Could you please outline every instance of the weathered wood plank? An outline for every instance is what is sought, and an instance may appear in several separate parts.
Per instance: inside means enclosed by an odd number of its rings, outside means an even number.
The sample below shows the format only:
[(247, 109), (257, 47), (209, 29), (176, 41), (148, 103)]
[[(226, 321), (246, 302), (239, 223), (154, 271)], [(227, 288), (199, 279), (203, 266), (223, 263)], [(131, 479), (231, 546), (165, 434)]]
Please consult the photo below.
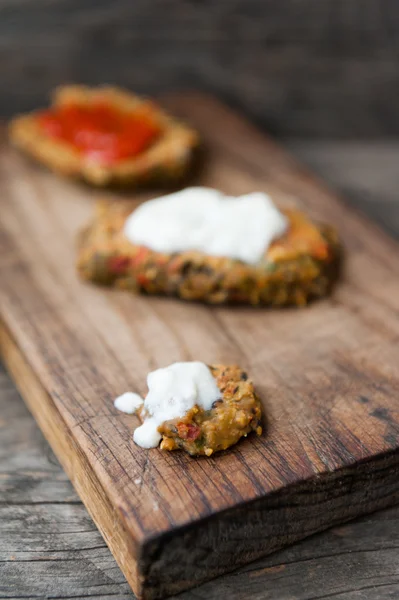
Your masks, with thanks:
[[(78, 549), (98, 568), (93, 595), (104, 600), (126, 600), (132, 597), (123, 581), (116, 578), (111, 596), (102, 588), (102, 569), (107, 574), (115, 563), (98, 532), (80, 505), (70, 506), (69, 501), (76, 501), (76, 494), (5, 373), (0, 370), (0, 495), (15, 512), (10, 520), (21, 523), (18, 503), (23, 503), (24, 516), (30, 515), (30, 503), (41, 504), (44, 512), (51, 503), (67, 503), (66, 511), (52, 512), (51, 526), (42, 531), (40, 518), (24, 518), (24, 528), (15, 526), (12, 532), (0, 521), (4, 549), (0, 564), (1, 597), (31, 599), (46, 596), (62, 598), (83, 598), (88, 592), (86, 570), (81, 568)], [(311, 538), (180, 596), (184, 600), (219, 597), (241, 600), (248, 597), (287, 600), (305, 600), (325, 597), (349, 600), (357, 600), (361, 593), (362, 600), (393, 599), (398, 593), (397, 541), (399, 537), (399, 507), (381, 512)], [(355, 145), (344, 143), (293, 142), (288, 145), (294, 153), (322, 175), (330, 178), (332, 184), (350, 197), (357, 197), (360, 206), (383, 221), (387, 210), (394, 216), (393, 223), (398, 223), (399, 212), (396, 159), (399, 147), (388, 144)], [(25, 526), (44, 558), (52, 558), (53, 562), (20, 562), (25, 557)], [(73, 530), (70, 524), (82, 530), (75, 544), (75, 536), (66, 532)], [(367, 191), (368, 204), (362, 204), (363, 192)], [(27, 588), (27, 581), (31, 584), (26, 596), (21, 592)], [(399, 236), (399, 224), (394, 231)], [(381, 550), (384, 558), (378, 558)], [(384, 176), (379, 180), (381, 169)], [(65, 559), (66, 567), (60, 564)]]
[[(258, 189), (272, 190), (279, 198), (293, 197), (314, 216), (338, 225), (348, 252), (346, 272), (333, 298), (301, 312), (295, 310), (280, 312), (205, 307), (102, 291), (77, 282), (72, 259), (75, 232), (90, 212), (91, 199), (85, 189), (70, 185), (30, 165), (4, 148), (2, 156), (4, 195), (2, 253), (4, 317), (9, 331), (4, 329), (3, 351), (30, 407), (103, 532), (132, 585), (139, 589), (134, 567), (138, 554), (145, 595), (161, 596), (217, 574), (333, 524), (390, 504), (399, 496), (397, 472), (399, 427), (394, 401), (399, 387), (397, 334), (397, 245), (368, 221), (349, 211), (270, 141), (220, 105), (204, 97), (194, 95), (169, 100), (169, 105), (195, 122), (207, 142), (210, 156), (201, 182), (235, 193)], [(149, 453), (131, 445), (132, 418), (114, 414), (112, 397), (129, 387), (143, 393), (146, 370), (181, 358), (199, 358), (206, 361), (239, 362), (252, 374), (268, 414), (267, 436), (243, 443), (233, 451), (206, 461), (194, 461), (178, 453), (169, 456), (155, 451)], [(209, 547), (216, 552), (201, 552)]]
[(33, 504), (45, 502), (80, 502), (66, 475), (60, 468), (58, 462), (44, 440), (36, 424), (16, 396), (15, 387), (2, 370), (0, 376), (0, 395), (1, 399), (0, 424), (0, 500), (1, 504)]
[[(76, 496), (69, 481), (55, 500), (53, 486), (47, 475), (48, 468), (57, 480), (65, 476), (47, 444), (42, 437), (5, 371), (0, 370), (0, 412), (2, 419), (0, 430), (0, 540), (0, 597), (10, 599), (58, 598), (67, 600), (92, 596), (104, 600), (127, 600), (134, 597), (98, 531), (80, 501), (69, 501)], [(242, 600), (250, 595), (257, 600), (307, 600), (311, 597), (316, 600), (325, 596), (340, 599), (356, 600), (361, 592), (363, 600), (386, 599), (395, 597), (399, 586), (399, 569), (397, 562), (399, 531), (399, 506), (318, 535), (207, 584), (178, 596), (182, 600), (194, 600), (229, 597), (233, 600)], [(28, 493), (24, 496), (24, 484), (18, 479), (3, 478), (4, 472), (12, 472), (8, 465), (23, 465), (26, 475), (42, 480), (40, 487), (40, 499), (31, 496), (29, 477), (27, 481)]]
[(260, 0), (220, 0), (216, 2), (128, 0), (1, 0), (0, 5), (0, 74), (3, 86), (0, 104), (0, 114), (9, 114), (31, 108), (46, 101), (48, 92), (57, 84), (72, 80), (94, 83), (113, 82), (150, 94), (176, 89), (196, 88), (216, 93), (236, 106), (242, 108), (260, 123), (280, 134), (328, 136), (391, 135), (399, 133), (399, 118), (395, 100), (399, 94), (398, 54), (399, 10), (396, 0), (283, 0), (279, 2)]

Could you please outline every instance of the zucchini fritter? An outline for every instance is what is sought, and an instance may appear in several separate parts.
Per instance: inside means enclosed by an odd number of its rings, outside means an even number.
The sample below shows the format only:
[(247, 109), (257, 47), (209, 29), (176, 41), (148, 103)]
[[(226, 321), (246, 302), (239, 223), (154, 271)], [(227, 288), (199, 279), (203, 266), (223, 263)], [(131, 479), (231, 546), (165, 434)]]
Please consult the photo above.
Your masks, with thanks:
[(191, 455), (203, 455), (210, 456), (214, 453), (228, 448), (239, 441), (242, 436), (246, 437), (251, 431), (255, 431), (258, 435), (262, 435), (261, 410), (261, 404), (254, 391), (253, 385), (244, 371), (237, 366), (211, 365), (209, 367), (221, 392), (221, 399), (214, 402), (212, 408), (206, 412), (202, 407), (195, 406), (183, 417), (164, 422), (158, 429), (163, 437), (160, 446), (161, 450), (168, 450), (183, 449)]
[(296, 210), (283, 210), (290, 223), (288, 231), (271, 245), (257, 265), (251, 265), (234, 259), (210, 256), (197, 251), (189, 251), (171, 254), (163, 254), (144, 247), (134, 245), (124, 236), (123, 229), (126, 218), (132, 210), (131, 206), (100, 203), (94, 222), (82, 232), (79, 239), (77, 269), (82, 278), (96, 283), (149, 294), (158, 294), (178, 297), (185, 300), (195, 300), (212, 304), (231, 303), (280, 306), (293, 305), (302, 306), (312, 299), (322, 297), (328, 294), (337, 275), (341, 251), (335, 230), (327, 225), (315, 225), (302, 213)]

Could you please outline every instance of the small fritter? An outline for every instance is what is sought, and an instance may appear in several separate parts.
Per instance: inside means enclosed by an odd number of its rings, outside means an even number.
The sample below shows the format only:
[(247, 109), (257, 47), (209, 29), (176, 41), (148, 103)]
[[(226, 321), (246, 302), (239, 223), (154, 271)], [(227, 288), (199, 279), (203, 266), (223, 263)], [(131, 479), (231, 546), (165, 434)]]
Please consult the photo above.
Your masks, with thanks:
[(251, 431), (255, 431), (260, 436), (262, 432), (261, 413), (261, 404), (254, 391), (253, 385), (244, 371), (237, 366), (209, 365), (211, 372), (221, 393), (221, 399), (214, 402), (213, 407), (207, 411), (195, 405), (184, 417), (166, 421), (157, 429), (163, 436), (160, 446), (161, 450), (168, 450), (183, 449), (191, 455), (203, 455), (210, 456), (214, 453), (228, 448), (238, 442), (241, 437), (246, 437)]
[(57, 88), (53, 96), (53, 102), (48, 110), (37, 111), (14, 118), (9, 125), (9, 136), (13, 144), (52, 170), (65, 176), (81, 179), (94, 186), (136, 186), (172, 183), (185, 177), (191, 165), (194, 151), (199, 142), (197, 133), (186, 125), (169, 116), (153, 102), (117, 88), (109, 87), (90, 88), (76, 85)]
[(290, 223), (286, 233), (272, 243), (261, 260), (254, 266), (235, 259), (210, 256), (198, 251), (188, 251), (171, 254), (163, 254), (141, 246), (135, 246), (126, 238), (123, 231), (125, 221), (133, 206), (99, 203), (94, 222), (81, 233), (79, 238), (77, 267), (81, 278), (95, 283), (150, 294), (175, 296), (185, 300), (201, 301), (212, 304), (239, 303), (258, 305), (284, 306), (289, 305), (304, 306), (312, 299), (322, 297), (328, 294), (337, 276), (341, 250), (335, 230), (331, 226), (314, 224), (302, 213), (297, 210), (283, 210)]

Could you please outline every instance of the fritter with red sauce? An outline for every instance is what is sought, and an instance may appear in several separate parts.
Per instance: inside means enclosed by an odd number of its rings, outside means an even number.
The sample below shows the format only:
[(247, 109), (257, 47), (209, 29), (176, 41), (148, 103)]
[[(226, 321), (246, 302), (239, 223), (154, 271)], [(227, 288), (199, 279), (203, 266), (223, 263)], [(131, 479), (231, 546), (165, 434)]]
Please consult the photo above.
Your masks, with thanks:
[(184, 177), (189, 169), (193, 158), (193, 153), (199, 142), (197, 133), (186, 125), (169, 116), (153, 102), (117, 88), (111, 87), (90, 88), (82, 86), (63, 86), (55, 90), (52, 105), (47, 109), (16, 117), (10, 122), (9, 135), (13, 144), (57, 173), (82, 180), (97, 186), (118, 185), (140, 186), (146, 184), (174, 182)]

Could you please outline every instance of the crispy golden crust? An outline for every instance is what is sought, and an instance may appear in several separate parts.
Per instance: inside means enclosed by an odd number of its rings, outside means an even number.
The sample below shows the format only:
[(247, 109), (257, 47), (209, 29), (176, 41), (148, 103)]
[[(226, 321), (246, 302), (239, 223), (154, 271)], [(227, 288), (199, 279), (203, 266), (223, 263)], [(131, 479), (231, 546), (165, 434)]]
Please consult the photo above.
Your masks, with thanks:
[(139, 186), (177, 181), (185, 176), (191, 164), (194, 151), (199, 143), (198, 135), (194, 130), (169, 116), (153, 103), (121, 89), (106, 86), (92, 89), (84, 86), (63, 86), (55, 90), (53, 97), (53, 105), (58, 106), (70, 103), (88, 104), (94, 100), (104, 99), (112, 105), (123, 110), (133, 111), (146, 105), (150, 107), (154, 117), (161, 126), (163, 131), (162, 135), (155, 143), (135, 157), (110, 166), (99, 165), (89, 161), (85, 161), (81, 154), (68, 145), (45, 135), (37, 122), (35, 112), (14, 118), (9, 124), (9, 136), (13, 144), (52, 170), (65, 176), (82, 179), (93, 185), (100, 186), (118, 185), (127, 186)]
[(255, 266), (231, 259), (210, 256), (194, 251), (190, 251), (168, 255), (133, 245), (123, 236), (123, 228), (126, 217), (132, 210), (131, 206), (99, 204), (94, 222), (79, 236), (77, 269), (82, 278), (96, 283), (145, 293), (176, 296), (186, 300), (196, 300), (214, 304), (225, 303), (245, 303), (254, 305), (295, 306), (305, 305), (310, 299), (325, 296), (336, 278), (341, 252), (336, 233), (332, 227), (312, 225), (301, 213), (287, 213), (291, 222), (290, 231), (272, 245), (262, 260)]
[(207, 411), (196, 406), (183, 417), (164, 422), (158, 429), (162, 436), (161, 449), (170, 451), (181, 448), (191, 455), (204, 455), (209, 456), (216, 452), (226, 449), (238, 442), (241, 437), (246, 437), (251, 431), (255, 431), (260, 436), (262, 432), (261, 413), (261, 404), (255, 393), (253, 385), (244, 371), (237, 366), (211, 365), (209, 367), (221, 392), (221, 398), (213, 403), (213, 407)]

